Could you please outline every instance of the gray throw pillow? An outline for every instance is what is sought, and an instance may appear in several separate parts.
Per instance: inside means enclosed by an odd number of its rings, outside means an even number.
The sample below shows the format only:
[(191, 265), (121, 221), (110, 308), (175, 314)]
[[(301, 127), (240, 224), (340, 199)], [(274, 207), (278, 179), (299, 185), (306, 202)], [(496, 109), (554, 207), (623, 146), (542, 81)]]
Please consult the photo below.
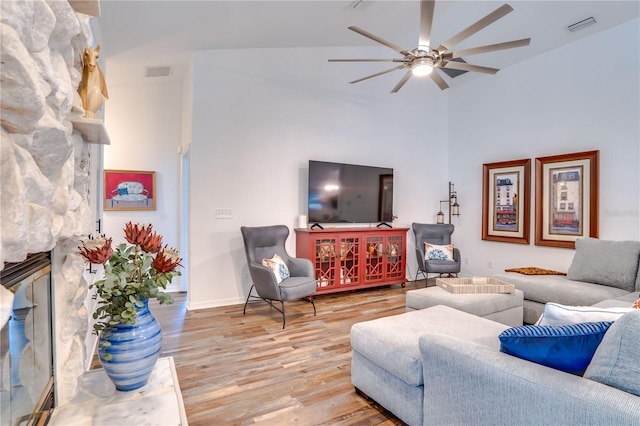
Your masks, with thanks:
[(634, 291), (638, 268), (638, 263), (640, 255), (640, 241), (608, 241), (591, 238), (578, 238), (576, 242), (576, 250), (573, 261), (567, 273), (567, 278), (571, 280), (587, 282), (619, 288), (630, 292)]
[(638, 349), (640, 342), (640, 309), (635, 309), (614, 322), (605, 334), (592, 359), (583, 377), (605, 384), (636, 395), (640, 396), (640, 369), (638, 365)]

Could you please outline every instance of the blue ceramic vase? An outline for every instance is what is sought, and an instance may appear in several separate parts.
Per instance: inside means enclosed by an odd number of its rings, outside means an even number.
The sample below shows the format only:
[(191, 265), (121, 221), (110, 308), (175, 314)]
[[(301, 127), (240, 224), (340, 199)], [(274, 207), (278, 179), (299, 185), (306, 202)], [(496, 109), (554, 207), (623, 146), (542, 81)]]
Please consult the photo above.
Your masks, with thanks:
[[(148, 302), (144, 300), (144, 305), (138, 309), (136, 323), (132, 325), (118, 324), (112, 330), (101, 333), (99, 340), (98, 351), (100, 361), (107, 375), (119, 391), (130, 391), (140, 388), (146, 384), (160, 354), (162, 337), (161, 329), (159, 324), (148, 308)], [(110, 345), (106, 346), (101, 342), (110, 342)]]

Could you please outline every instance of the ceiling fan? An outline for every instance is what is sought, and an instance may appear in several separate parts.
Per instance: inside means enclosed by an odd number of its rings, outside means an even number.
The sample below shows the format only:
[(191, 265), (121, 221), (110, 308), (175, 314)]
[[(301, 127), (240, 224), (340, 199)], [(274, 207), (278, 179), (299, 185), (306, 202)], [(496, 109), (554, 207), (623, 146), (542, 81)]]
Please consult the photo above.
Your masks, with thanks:
[(443, 78), (434, 69), (441, 69), (445, 68), (490, 74), (495, 74), (499, 69), (459, 62), (462, 56), (472, 55), (530, 45), (530, 38), (528, 38), (483, 46), (450, 51), (454, 46), (513, 11), (512, 7), (506, 3), (433, 49), (431, 49), (431, 32), (435, 5), (435, 1), (423, 0), (420, 4), (420, 22), (418, 46), (412, 50), (407, 50), (353, 25), (347, 28), (355, 32), (392, 49), (403, 55), (403, 58), (389, 59), (329, 59), (329, 62), (393, 62), (401, 64), (393, 68), (364, 77), (350, 82), (352, 84), (401, 69), (409, 69), (390, 93), (397, 93), (413, 75), (418, 76), (429, 75), (442, 91), (449, 87)]

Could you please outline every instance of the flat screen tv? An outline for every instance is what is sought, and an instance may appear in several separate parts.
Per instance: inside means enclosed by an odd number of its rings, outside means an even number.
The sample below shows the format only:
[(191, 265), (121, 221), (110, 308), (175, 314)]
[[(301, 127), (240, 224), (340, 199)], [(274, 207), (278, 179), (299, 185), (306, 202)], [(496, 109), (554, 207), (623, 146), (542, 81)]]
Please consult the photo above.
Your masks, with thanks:
[(308, 217), (309, 223), (354, 223), (391, 222), (393, 214), (393, 169), (369, 166), (309, 160), (308, 199)]

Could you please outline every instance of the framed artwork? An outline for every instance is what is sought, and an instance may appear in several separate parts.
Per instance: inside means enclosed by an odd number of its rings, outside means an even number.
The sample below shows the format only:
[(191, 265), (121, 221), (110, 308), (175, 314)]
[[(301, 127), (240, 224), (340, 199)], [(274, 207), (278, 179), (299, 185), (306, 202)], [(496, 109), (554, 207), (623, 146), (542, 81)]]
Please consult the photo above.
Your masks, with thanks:
[(484, 240), (523, 244), (529, 244), (530, 234), (530, 201), (531, 163), (530, 159), (508, 161), (483, 164), (482, 238)]
[(580, 237), (598, 237), (598, 215), (599, 151), (592, 151), (544, 157), (535, 158), (536, 175), (535, 214), (535, 245), (571, 248), (575, 248), (575, 240)]
[(149, 171), (109, 170), (104, 170), (104, 197), (103, 202), (104, 210), (156, 210), (156, 193), (155, 172)]

